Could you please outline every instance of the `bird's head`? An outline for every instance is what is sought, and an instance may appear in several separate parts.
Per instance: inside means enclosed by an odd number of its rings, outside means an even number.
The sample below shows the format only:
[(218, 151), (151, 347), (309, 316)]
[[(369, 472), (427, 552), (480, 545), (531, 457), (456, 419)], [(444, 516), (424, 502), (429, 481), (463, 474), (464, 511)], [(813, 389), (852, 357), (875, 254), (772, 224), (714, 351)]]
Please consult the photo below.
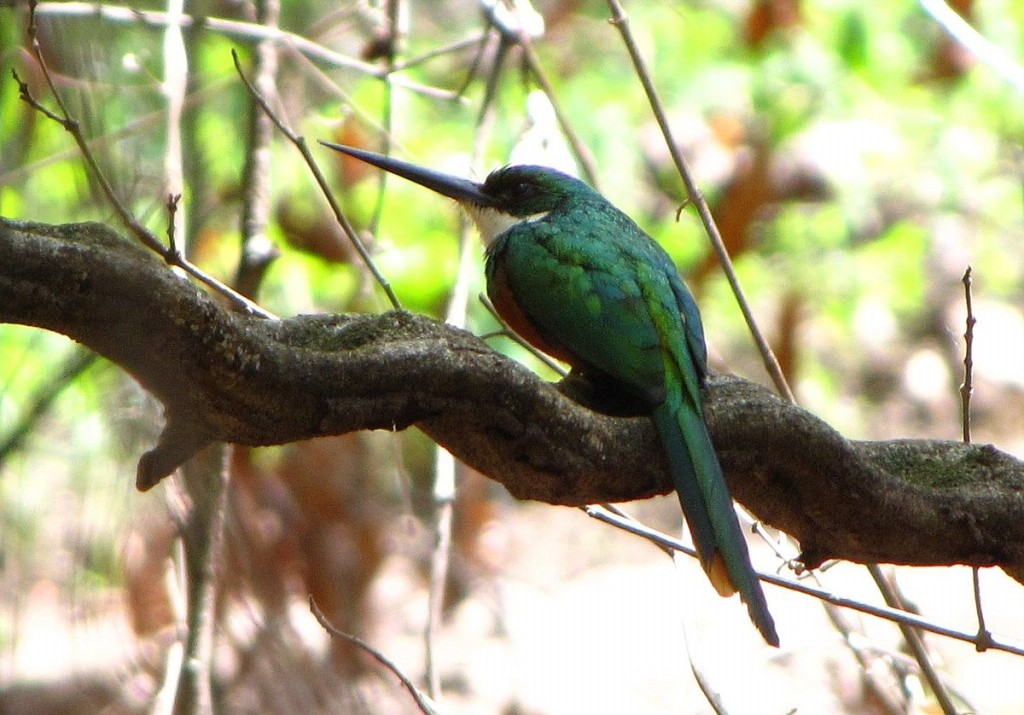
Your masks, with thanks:
[(485, 242), (489, 242), (518, 223), (541, 220), (554, 210), (576, 196), (588, 196), (594, 193), (590, 187), (580, 180), (550, 168), (531, 165), (512, 165), (495, 170), (481, 183), (435, 171), (390, 157), (347, 146), (320, 141), (326, 146), (414, 182), (459, 202), (477, 225)]

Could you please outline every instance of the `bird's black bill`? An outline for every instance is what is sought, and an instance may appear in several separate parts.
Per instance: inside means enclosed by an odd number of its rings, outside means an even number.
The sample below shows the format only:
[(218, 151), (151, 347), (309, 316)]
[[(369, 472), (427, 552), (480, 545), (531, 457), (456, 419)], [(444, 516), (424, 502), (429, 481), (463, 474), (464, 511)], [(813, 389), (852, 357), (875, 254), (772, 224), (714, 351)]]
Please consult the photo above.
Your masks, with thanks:
[(470, 180), (442, 173), (383, 155), (347, 146), (319, 140), (325, 146), (368, 163), (383, 170), (409, 180), (462, 203), (469, 203), (479, 206), (491, 206), (492, 200), (482, 192), (479, 184)]

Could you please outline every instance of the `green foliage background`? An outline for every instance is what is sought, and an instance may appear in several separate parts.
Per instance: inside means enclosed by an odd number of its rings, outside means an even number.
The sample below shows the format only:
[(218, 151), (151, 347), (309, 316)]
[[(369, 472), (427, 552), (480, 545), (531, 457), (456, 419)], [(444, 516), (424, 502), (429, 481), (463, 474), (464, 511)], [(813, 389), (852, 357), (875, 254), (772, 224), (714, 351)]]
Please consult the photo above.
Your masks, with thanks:
[[(947, 36), (916, 2), (819, 1), (802, 3), (800, 20), (753, 45), (743, 32), (751, 8), (743, 3), (637, 2), (626, 8), (659, 91), (716, 212), (730, 212), (728, 184), (755, 146), (783, 165), (804, 167), (824, 195), (773, 200), (749, 224), (735, 267), (766, 332), (796, 352), (789, 373), (802, 403), (852, 437), (925, 436), (957, 437), (962, 321), (960, 274), (971, 264), (980, 311), (978, 358), (975, 436), (1024, 453), (1019, 402), (1024, 385), (1024, 324), (1024, 198), (1024, 94), (985, 63), (969, 61), (956, 73), (938, 77), (936, 57)], [(67, 589), (119, 586), (122, 526), (140, 507), (130, 487), (133, 461), (152, 439), (159, 411), (113, 368), (100, 361), (68, 385), (22, 446), (0, 462), (0, 545), (4, 560), (1, 601), (13, 604), (0, 622), (0, 647), (14, 637), (17, 604), (44, 572)], [(680, 189), (604, 2), (542, 4), (554, 21), (534, 45), (560, 104), (594, 159), (601, 190), (669, 249), (685, 276), (706, 261), (709, 245), (691, 208), (676, 220)], [(164, 230), (162, 168), (165, 137), (160, 31), (134, 23), (65, 15), (53, 8), (41, 15), (41, 37), (65, 98), (82, 123), (119, 195), (160, 236)], [(398, 154), (425, 165), (465, 172), (476, 137), (485, 81), (469, 74), (473, 50), (443, 55), (402, 72), (407, 80), (453, 91), (471, 79), (460, 101), (436, 99), (348, 70), (305, 59), (286, 49), (279, 77), (280, 111), (307, 140), (338, 139), (342, 125), (373, 147), (390, 100)], [(250, 62), (248, 39), (207, 30), (189, 39), (189, 104), (185, 120), (186, 164), (185, 218), (197, 263), (229, 281), (238, 262), (241, 181), (249, 100), (230, 61), (232, 47)], [(68, 134), (20, 101), (10, 71), (15, 69), (47, 107), (53, 104), (27, 50), (24, 8), (0, 7), (0, 215), (52, 223), (112, 219)], [(273, 143), (273, 239), (282, 252), (262, 285), (261, 302), (281, 316), (313, 311), (384, 310), (387, 303), (357, 260), (330, 261), (292, 247), (281, 217), (307, 227), (324, 221), (325, 206), (296, 150), (278, 136)], [(372, 241), (375, 258), (407, 309), (442, 316), (458, 272), (458, 225), (456, 210), (427, 191), (391, 179)], [(16, 326), (0, 326), (0, 441), (24, 418), (38, 395), (76, 348), (63, 338)], [(720, 270), (708, 270), (695, 283), (716, 365), (766, 382)], [(347, 3), (283, 3), (281, 27), (357, 57), (373, 24)], [(405, 57), (416, 57), (484, 28), (474, 2), (412, 3)], [(512, 61), (501, 76), (489, 135), (475, 168), (479, 173), (505, 163), (524, 130), (529, 83)], [(1012, 62), (1024, 55), (1024, 2), (985, 0), (972, 4), (971, 23)], [(379, 184), (373, 176), (346, 181), (332, 155), (316, 146), (313, 152), (331, 178), (352, 222), (365, 229), (378, 209)], [(429, 480), (429, 452), (411, 436), (408, 467), (416, 484)], [(474, 301), (470, 327), (484, 333), (496, 325)], [(782, 319), (787, 299), (798, 307), (795, 324)], [(722, 126), (734, 127), (739, 137), (723, 143)], [(493, 344), (529, 361), (505, 340)], [(214, 4), (189, 11), (223, 12)], [(470, 294), (483, 288), (477, 272)]]

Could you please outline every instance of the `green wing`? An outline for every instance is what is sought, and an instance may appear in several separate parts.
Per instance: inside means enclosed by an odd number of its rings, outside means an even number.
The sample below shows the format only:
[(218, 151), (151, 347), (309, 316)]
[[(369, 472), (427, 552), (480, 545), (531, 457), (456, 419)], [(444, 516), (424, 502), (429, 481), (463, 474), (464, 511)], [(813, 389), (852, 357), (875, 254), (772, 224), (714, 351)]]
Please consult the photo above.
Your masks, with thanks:
[[(578, 223), (563, 231), (557, 222), (543, 221), (532, 225), (514, 227), (497, 239), (489, 254), (489, 272), (497, 259), (502, 261), (508, 285), (518, 304), (538, 331), (564, 345), (586, 365), (616, 378), (656, 402), (663, 400), (665, 328), (652, 318), (652, 313), (665, 313), (680, 337), (684, 330), (672, 280), (685, 291), (667, 254), (623, 214), (613, 222), (606, 217), (589, 231), (580, 231)], [(695, 328), (700, 336), (699, 317)]]

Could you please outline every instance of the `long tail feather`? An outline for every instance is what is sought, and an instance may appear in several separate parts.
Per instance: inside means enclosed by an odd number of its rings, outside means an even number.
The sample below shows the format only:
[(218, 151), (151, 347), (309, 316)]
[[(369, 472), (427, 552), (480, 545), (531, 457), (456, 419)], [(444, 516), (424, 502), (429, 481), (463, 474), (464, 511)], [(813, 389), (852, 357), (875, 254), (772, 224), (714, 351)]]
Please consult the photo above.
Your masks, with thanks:
[(747, 608), (751, 619), (766, 641), (773, 646), (779, 646), (779, 639), (759, 581), (753, 571), (745, 539), (736, 517), (732, 502), (712, 443), (702, 416), (683, 397), (676, 384), (676, 390), (670, 389), (666, 400), (655, 409), (654, 418), (667, 454), (674, 483), (702, 565), (716, 589), (724, 596), (738, 591)]

